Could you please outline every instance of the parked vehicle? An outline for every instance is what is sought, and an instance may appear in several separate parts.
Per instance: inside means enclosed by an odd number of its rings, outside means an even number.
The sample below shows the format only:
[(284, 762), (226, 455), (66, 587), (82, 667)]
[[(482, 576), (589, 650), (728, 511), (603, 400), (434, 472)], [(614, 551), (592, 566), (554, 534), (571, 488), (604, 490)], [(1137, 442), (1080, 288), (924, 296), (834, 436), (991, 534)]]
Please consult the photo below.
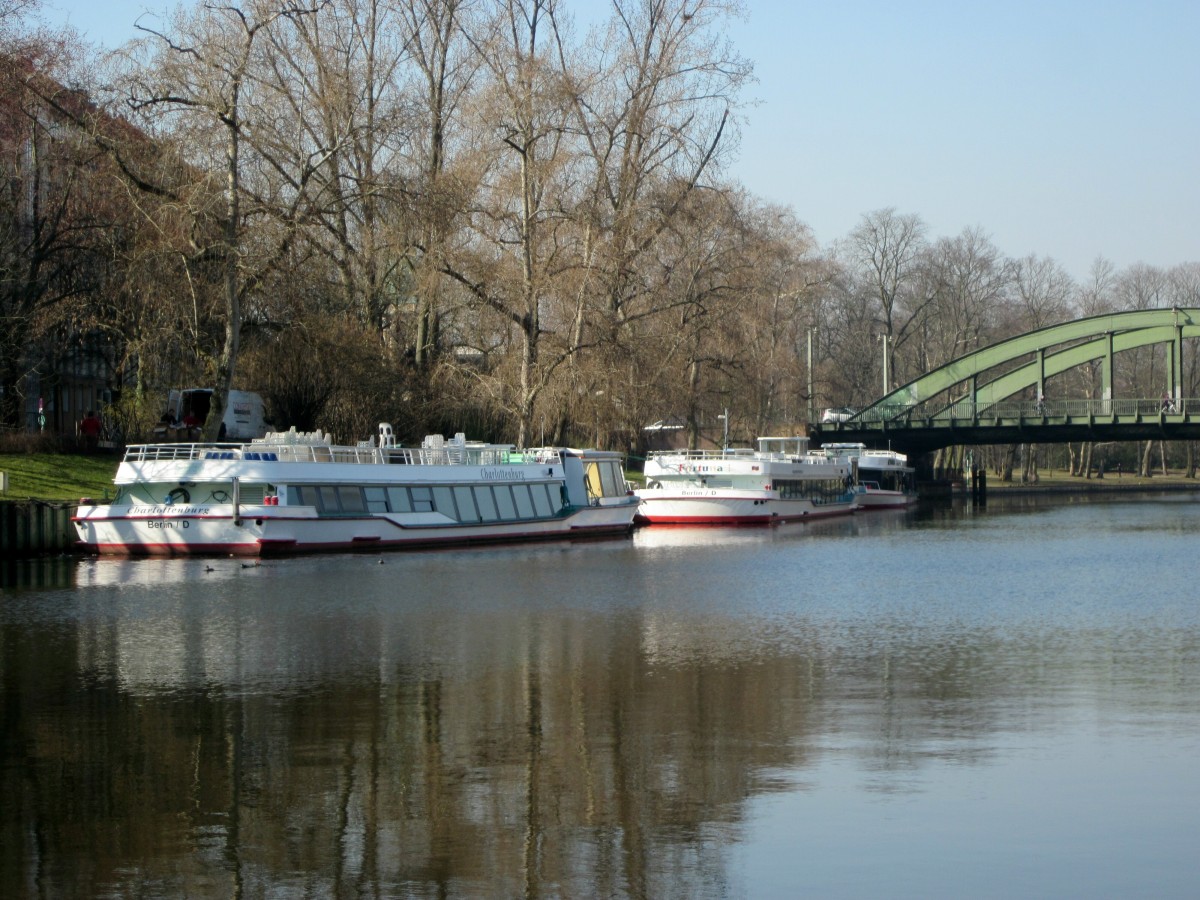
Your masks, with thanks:
[(821, 419), (821, 423), (825, 424), (836, 423), (842, 423), (847, 421), (857, 414), (857, 410), (850, 407), (837, 407), (826, 409), (823, 413)]
[[(263, 437), (267, 431), (264, 402), (257, 393), (242, 391), (229, 391), (225, 412), (218, 435), (218, 440), (239, 441), (252, 440)], [(189, 426), (192, 432), (197, 432), (207, 419), (214, 390), (206, 388), (174, 389), (169, 392), (166, 412), (171, 422)], [(190, 439), (198, 438), (198, 433), (185, 433), (178, 436)]]

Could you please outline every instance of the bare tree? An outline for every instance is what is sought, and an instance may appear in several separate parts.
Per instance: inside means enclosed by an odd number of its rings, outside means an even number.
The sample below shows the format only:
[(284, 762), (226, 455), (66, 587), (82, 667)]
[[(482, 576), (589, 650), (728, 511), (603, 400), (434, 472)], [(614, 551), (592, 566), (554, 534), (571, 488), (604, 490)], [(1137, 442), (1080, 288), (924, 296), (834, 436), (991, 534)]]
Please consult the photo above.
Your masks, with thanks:
[(1077, 288), (1069, 274), (1050, 258), (1030, 255), (1014, 263), (1012, 270), (1012, 302), (1008, 312), (1014, 321), (1010, 326), (1003, 326), (1005, 331), (1016, 333), (1045, 327), (1065, 321), (1077, 314), (1074, 305)]
[[(904, 340), (907, 336), (907, 323), (920, 315), (924, 307), (933, 297), (929, 294), (916, 301), (914, 292), (918, 264), (925, 246), (925, 225), (917, 215), (901, 215), (892, 207), (865, 214), (857, 227), (851, 232), (847, 242), (851, 259), (859, 272), (859, 278), (877, 306), (880, 333), (889, 370), (895, 372), (896, 339)], [(906, 323), (898, 323), (897, 318), (903, 309), (907, 319)]]
[(474, 44), (494, 81), (479, 102), (480, 138), (482, 152), (495, 155), (471, 223), (475, 239), (443, 267), (443, 273), (461, 285), (485, 311), (495, 314), (518, 338), (515, 397), (511, 402), (517, 425), (517, 442), (524, 444), (530, 435), (535, 403), (548, 380), (550, 369), (540, 364), (543, 304), (556, 293), (556, 278), (564, 268), (565, 249), (557, 234), (564, 223), (556, 209), (561, 205), (561, 175), (566, 164), (566, 123), (570, 114), (563, 76), (546, 52), (555, 27), (555, 0), (499, 0), (496, 12), (497, 25), (487, 41)]
[(70, 316), (79, 324), (78, 311), (99, 295), (112, 269), (113, 237), (120, 241), (127, 208), (107, 161), (86, 138), (87, 129), (97, 112), (86, 92), (71, 86), (71, 45), (68, 35), (32, 34), (15, 31), (11, 6), (2, 22), (5, 53), (0, 53), (0, 157), (5, 175), (0, 194), (0, 423), (21, 425), (25, 378), (35, 361), (37, 342)]
[(902, 331), (907, 332), (913, 323), (920, 326), (920, 339), (917, 369), (923, 371), (949, 361), (974, 345), (999, 335), (998, 323), (1006, 321), (1012, 273), (1011, 265), (980, 229), (966, 229), (956, 238), (942, 238), (924, 252), (921, 267), (922, 286), (912, 295), (915, 304)]
[(334, 266), (339, 296), (329, 300), (382, 337), (395, 316), (394, 306), (407, 290), (409, 241), (406, 237), (402, 178), (403, 158), (413, 132), (411, 107), (403, 91), (402, 73), (408, 57), (402, 17), (381, 0), (327, 0), (307, 14), (283, 17), (263, 33), (268, 47), (255, 85), (256, 107), (264, 113), (248, 133), (255, 155), (266, 160), (282, 191), (292, 194), (307, 193), (304, 238), (317, 255)]
[(414, 363), (419, 367), (427, 365), (436, 349), (439, 311), (447, 242), (464, 210), (466, 195), (464, 185), (473, 182), (455, 170), (452, 157), (456, 148), (468, 156), (461, 134), (456, 137), (465, 100), (476, 81), (482, 59), (472, 51), (472, 43), (487, 43), (487, 37), (476, 30), (483, 25), (467, 0), (409, 0), (398, 9), (403, 18), (409, 51), (416, 74), (416, 92), (421, 98), (421, 115), (414, 129), (418, 138), (413, 144), (418, 165), (414, 188), (415, 229), (419, 234), (419, 253), (416, 263), (414, 290), (417, 298), (416, 320), (412, 343)]
[[(202, 6), (193, 16), (179, 15), (171, 33), (139, 25), (148, 37), (143, 49), (151, 55), (147, 63), (127, 69), (126, 101), (131, 112), (141, 115), (148, 132), (185, 139), (188, 157), (184, 166), (165, 179), (160, 172), (138, 171), (124, 159), (126, 172), (141, 190), (180, 204), (197, 223), (191, 233), (190, 267), (212, 267), (218, 274), (224, 306), (224, 338), (213, 365), (214, 393), (204, 433), (208, 439), (218, 439), (228, 394), (236, 374), (246, 298), (254, 293), (265, 276), (286, 257), (295, 237), (296, 217), (303, 204), (308, 179), (328, 147), (314, 151), (315, 159), (283, 190), (276, 179), (254, 184), (245, 179), (247, 149), (256, 151), (255, 159), (279, 174), (275, 158), (257, 152), (269, 147), (269, 137), (255, 147), (257, 121), (254, 114), (265, 67), (266, 34), (277, 23), (313, 13), (314, 7), (281, 6), (268, 0), (249, 0), (244, 5)], [(221, 197), (219, 206), (212, 204), (213, 195)], [(199, 181), (187, 178), (188, 173), (199, 175)], [(251, 230), (251, 219), (262, 223)]]

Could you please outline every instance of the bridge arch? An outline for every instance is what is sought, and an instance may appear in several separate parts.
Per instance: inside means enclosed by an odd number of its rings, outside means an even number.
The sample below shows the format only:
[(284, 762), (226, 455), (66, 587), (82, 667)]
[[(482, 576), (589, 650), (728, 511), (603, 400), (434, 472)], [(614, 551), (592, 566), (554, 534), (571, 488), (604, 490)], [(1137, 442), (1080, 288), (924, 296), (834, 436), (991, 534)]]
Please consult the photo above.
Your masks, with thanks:
[[(1033, 387), (1042, 397), (1045, 379), (1093, 361), (1101, 361), (1101, 400), (1113, 401), (1113, 358), (1117, 353), (1154, 344), (1169, 344), (1168, 367), (1162, 390), (1177, 401), (1183, 397), (1183, 339), (1200, 337), (1200, 308), (1175, 308), (1131, 311), (1105, 314), (1047, 327), (1010, 338), (955, 359), (898, 388), (858, 413), (851, 421), (884, 423), (917, 415), (928, 418), (945, 414), (956, 405), (969, 404), (971, 419), (987, 408)], [(964, 386), (966, 391), (951, 398), (949, 391)]]
[[(1008, 339), (957, 358), (896, 389), (842, 423), (810, 423), (809, 433), (816, 447), (829, 440), (860, 441), (876, 446), (887, 445), (917, 455), (955, 444), (1046, 443), (1175, 439), (1200, 440), (1200, 397), (1184, 397), (1184, 340), (1200, 338), (1200, 308), (1172, 308), (1110, 313), (1043, 328)], [(1166, 366), (1161, 385), (1154, 389), (1154, 397), (1130, 398), (1114, 396), (1113, 359), (1120, 353), (1152, 345), (1164, 345)], [(1084, 364), (1100, 362), (1100, 397), (1045, 398), (1045, 380)]]

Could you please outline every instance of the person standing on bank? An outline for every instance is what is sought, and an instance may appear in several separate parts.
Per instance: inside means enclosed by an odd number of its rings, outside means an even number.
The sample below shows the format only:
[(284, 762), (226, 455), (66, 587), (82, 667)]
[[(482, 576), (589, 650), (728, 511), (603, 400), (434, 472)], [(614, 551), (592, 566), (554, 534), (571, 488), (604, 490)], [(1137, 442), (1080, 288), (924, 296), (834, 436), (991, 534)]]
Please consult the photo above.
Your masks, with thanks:
[(93, 410), (89, 410), (79, 424), (79, 433), (83, 440), (85, 451), (90, 454), (96, 452), (102, 427), (101, 421)]

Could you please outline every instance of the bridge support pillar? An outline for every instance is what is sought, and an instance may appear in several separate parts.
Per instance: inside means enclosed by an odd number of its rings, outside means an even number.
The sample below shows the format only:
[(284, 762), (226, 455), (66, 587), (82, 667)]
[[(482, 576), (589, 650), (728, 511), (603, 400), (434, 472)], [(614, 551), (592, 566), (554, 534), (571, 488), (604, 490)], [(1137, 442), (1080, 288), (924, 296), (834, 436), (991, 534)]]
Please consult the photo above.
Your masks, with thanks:
[(987, 480), (986, 469), (979, 467), (973, 467), (971, 474), (971, 495), (973, 504), (980, 505), (986, 505), (986, 495), (987, 491), (986, 484)]

